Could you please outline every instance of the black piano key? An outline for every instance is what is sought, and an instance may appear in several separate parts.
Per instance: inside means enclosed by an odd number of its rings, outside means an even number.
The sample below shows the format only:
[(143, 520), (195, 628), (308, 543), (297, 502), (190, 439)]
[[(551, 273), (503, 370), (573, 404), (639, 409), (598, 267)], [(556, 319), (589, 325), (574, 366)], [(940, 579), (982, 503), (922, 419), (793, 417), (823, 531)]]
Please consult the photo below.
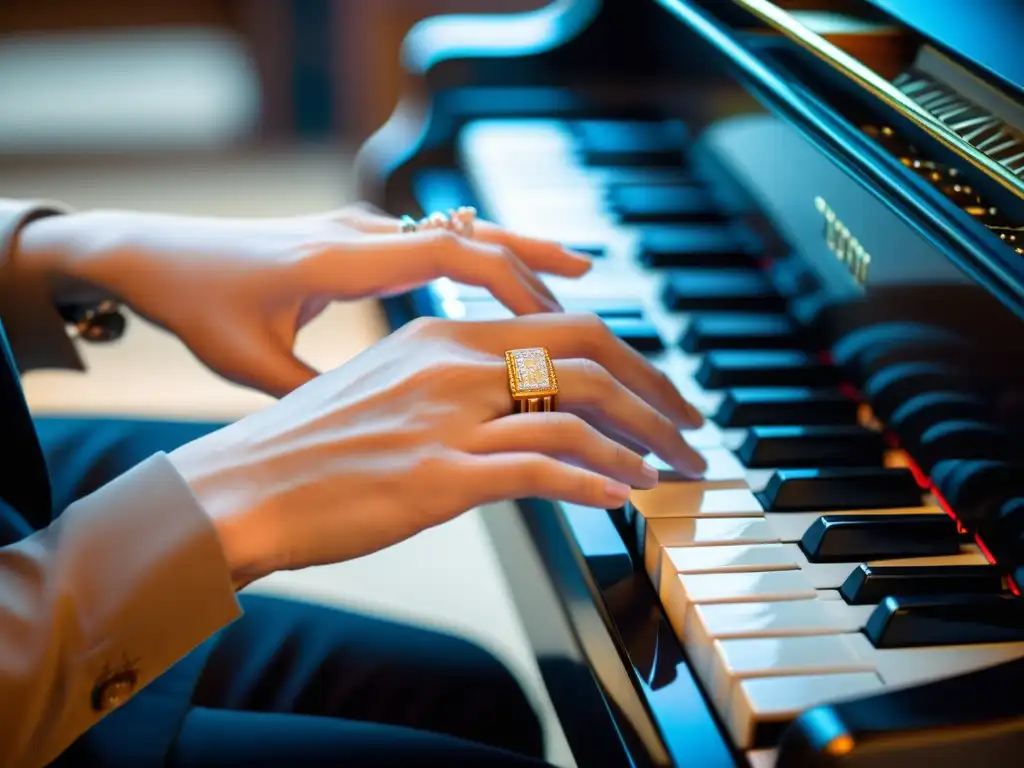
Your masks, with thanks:
[(945, 500), (964, 525), (971, 529), (992, 519), (998, 514), (1000, 507), (1010, 499), (1024, 495), (1024, 464), (989, 460), (974, 460), (966, 459), (945, 461), (936, 465), (930, 474), (937, 491)]
[(719, 225), (692, 224), (669, 226), (639, 226), (639, 257), (642, 264), (653, 269), (682, 268), (700, 268), (739, 269), (752, 267), (756, 246), (752, 237), (742, 237), (734, 228)]
[(655, 353), (664, 350), (664, 343), (657, 329), (649, 320), (642, 318), (624, 318), (618, 317), (606, 319), (606, 323), (616, 336), (624, 341), (636, 350), (642, 353)]
[(863, 631), (877, 648), (902, 648), (926, 646), (959, 645), (1024, 641), (1024, 600), (1011, 595), (973, 594), (889, 596), (873, 611)]
[(893, 411), (886, 425), (899, 435), (923, 435), (931, 426), (945, 421), (966, 419), (971, 420), (985, 420), (989, 408), (980, 397), (969, 393), (945, 390), (928, 392), (913, 396)]
[(863, 388), (863, 394), (874, 410), (882, 418), (887, 420), (894, 411), (911, 398), (928, 391), (955, 389), (961, 390), (966, 375), (957, 369), (944, 364), (921, 362), (911, 362), (889, 366), (879, 371), (867, 379)]
[(679, 122), (670, 121), (584, 120), (573, 123), (572, 128), (577, 138), (578, 151), (584, 163), (594, 166), (678, 166), (683, 164), (683, 149), (686, 139), (685, 129)]
[(885, 690), (881, 693), (812, 708), (801, 714), (777, 741), (776, 768), (892, 768), (927, 765), (944, 768), (954, 766), (991, 767), (1017, 765), (1024, 742), (1024, 703), (1017, 693), (1024, 688), (1024, 659), (1020, 659), (919, 685)]
[(921, 506), (921, 491), (910, 470), (903, 468), (825, 468), (821, 469), (780, 469), (773, 474), (764, 491), (757, 495), (765, 511), (782, 512), (901, 508)]
[(803, 535), (800, 545), (810, 562), (845, 562), (948, 555), (958, 554), (960, 550), (960, 538), (955, 520), (947, 515), (938, 514), (824, 515), (816, 520)]
[(706, 189), (695, 186), (660, 186), (624, 185), (608, 190), (608, 206), (622, 224), (666, 223), (702, 223), (723, 221), (724, 214)]
[(680, 343), (683, 350), (692, 353), (700, 353), (713, 350), (799, 349), (803, 335), (796, 324), (784, 314), (723, 314), (694, 315)]
[(757, 425), (806, 425), (857, 424), (858, 404), (838, 389), (781, 388), (746, 388), (727, 391), (712, 419), (720, 426), (730, 428), (751, 427)]
[(947, 329), (919, 322), (892, 321), (874, 323), (856, 329), (848, 333), (833, 344), (832, 353), (837, 364), (856, 370), (864, 379), (889, 365), (908, 362), (918, 362), (951, 359), (947, 353), (969, 352), (971, 346), (969, 341)]
[(786, 258), (775, 261), (768, 270), (769, 279), (780, 294), (787, 298), (794, 298), (809, 295), (820, 287), (820, 279), (809, 266), (797, 259)]
[(828, 467), (837, 466), (849, 467), (882, 465), (887, 444), (881, 433), (854, 424), (848, 425), (753, 426), (736, 454), (748, 468)]
[(746, 387), (799, 386), (815, 387), (838, 384), (838, 371), (831, 365), (803, 352), (788, 350), (716, 350), (707, 353), (695, 375), (695, 380), (707, 389), (716, 389)]
[(945, 459), (998, 459), (1007, 456), (1010, 449), (1009, 436), (1002, 428), (994, 424), (973, 420), (949, 420), (931, 426), (921, 435), (903, 435), (904, 442), (919, 465), (925, 472), (929, 472), (934, 465)]
[(946, 594), (1001, 594), (1005, 591), (1003, 578), (997, 567), (990, 565), (952, 566), (886, 566), (862, 564), (851, 573), (839, 590), (842, 597), (849, 605), (880, 604), (887, 596), (930, 596)]
[(979, 535), (992, 555), (1000, 562), (1024, 562), (1024, 496), (1007, 499), (1002, 503), (994, 516), (978, 523), (977, 530)]
[(700, 181), (690, 169), (681, 167), (627, 167), (611, 166), (592, 170), (588, 173), (603, 187), (609, 189), (624, 185), (642, 185), (648, 187), (666, 185), (672, 186), (685, 185), (700, 185)]
[(785, 307), (785, 301), (774, 290), (762, 273), (755, 270), (721, 270), (675, 269), (668, 272), (663, 294), (663, 300), (667, 308), (673, 311), (730, 310), (734, 311), (781, 312)]

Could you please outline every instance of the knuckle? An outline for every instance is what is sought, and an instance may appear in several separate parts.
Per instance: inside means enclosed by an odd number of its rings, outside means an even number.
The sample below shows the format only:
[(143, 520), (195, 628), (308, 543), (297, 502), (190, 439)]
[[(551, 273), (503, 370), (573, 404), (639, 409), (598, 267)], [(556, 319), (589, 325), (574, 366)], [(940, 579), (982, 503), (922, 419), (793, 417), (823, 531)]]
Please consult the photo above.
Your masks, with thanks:
[(462, 361), (442, 360), (424, 366), (410, 376), (408, 382), (412, 388), (434, 392), (449, 390), (454, 394), (458, 393), (468, 377), (473, 376), (477, 371), (478, 365)]
[(604, 321), (595, 314), (580, 314), (572, 321), (576, 324), (583, 347), (588, 354), (595, 355), (607, 349), (608, 345), (614, 341), (614, 336)]
[(499, 271), (506, 277), (514, 275), (518, 277), (516, 268), (514, 262), (516, 258), (514, 254), (506, 248), (498, 246), (488, 249), (487, 254), (487, 258), (495, 270)]
[(531, 489), (535, 492), (546, 487), (547, 472), (547, 468), (543, 461), (538, 459), (522, 462), (519, 468), (519, 478), (522, 487)]
[(613, 448), (613, 461), (616, 466), (629, 466), (638, 468), (643, 459), (636, 453), (628, 447), (615, 441)]
[(678, 430), (671, 420), (659, 412), (648, 406), (647, 407), (652, 416), (652, 427), (667, 439), (670, 439), (678, 436)]
[(441, 318), (429, 316), (419, 316), (410, 321), (404, 326), (404, 330), (407, 335), (416, 336), (421, 336), (430, 335), (439, 331), (447, 325), (450, 321)]
[(602, 479), (598, 476), (583, 472), (575, 474), (576, 495), (580, 498), (600, 498), (603, 496)]
[(551, 413), (553, 430), (558, 432), (560, 436), (571, 444), (577, 444), (581, 441), (589, 440), (591, 436), (591, 429), (585, 420), (576, 414), (565, 412)]
[(457, 248), (460, 244), (459, 237), (453, 232), (447, 229), (436, 229), (430, 231), (427, 240), (431, 245), (439, 249), (450, 250)]
[(428, 479), (432, 483), (438, 479), (446, 476), (450, 469), (451, 460), (443, 445), (436, 445), (432, 446), (425, 446), (425, 450), (419, 451), (415, 459), (414, 472), (420, 478)]
[(607, 396), (616, 389), (615, 381), (609, 372), (599, 363), (589, 358), (583, 358), (580, 362), (581, 372), (588, 382), (593, 391), (599, 396), (603, 397)]

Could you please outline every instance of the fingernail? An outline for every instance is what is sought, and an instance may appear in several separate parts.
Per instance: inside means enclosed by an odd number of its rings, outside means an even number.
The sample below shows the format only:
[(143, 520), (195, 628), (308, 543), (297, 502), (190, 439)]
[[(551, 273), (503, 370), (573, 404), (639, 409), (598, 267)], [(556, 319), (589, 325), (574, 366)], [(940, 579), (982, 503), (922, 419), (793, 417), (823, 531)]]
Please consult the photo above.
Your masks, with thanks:
[(641, 469), (644, 477), (656, 485), (660, 478), (659, 470), (657, 468), (646, 461), (643, 461)]
[(619, 507), (627, 501), (632, 491), (631, 487), (618, 481), (609, 478), (606, 482), (606, 494), (609, 500), (614, 504), (615, 508)]
[(703, 456), (695, 452), (694, 456), (696, 460), (693, 463), (692, 475), (694, 479), (698, 479), (703, 478), (707, 470), (707, 463)]
[(593, 258), (591, 255), (570, 249), (566, 248), (563, 248), (563, 252), (568, 256), (581, 263), (581, 266), (591, 267), (593, 264)]
[(687, 416), (691, 424), (695, 427), (701, 427), (704, 423), (704, 417), (699, 410), (690, 403), (686, 403), (686, 410)]
[(566, 254), (572, 257), (590, 262), (592, 258), (590, 254), (567, 247), (563, 246), (562, 250)]

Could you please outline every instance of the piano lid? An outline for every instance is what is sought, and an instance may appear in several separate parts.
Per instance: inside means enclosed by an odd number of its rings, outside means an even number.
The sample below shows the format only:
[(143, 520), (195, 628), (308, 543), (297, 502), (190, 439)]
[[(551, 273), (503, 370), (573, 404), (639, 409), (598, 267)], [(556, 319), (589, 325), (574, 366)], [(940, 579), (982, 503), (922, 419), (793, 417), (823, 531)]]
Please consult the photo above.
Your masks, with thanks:
[(1004, 89), (1024, 98), (1024, 56), (1021, 52), (1020, 36), (1024, 29), (1024, 0), (872, 0), (867, 0), (882, 10), (958, 56), (978, 70), (978, 74), (999, 84)]

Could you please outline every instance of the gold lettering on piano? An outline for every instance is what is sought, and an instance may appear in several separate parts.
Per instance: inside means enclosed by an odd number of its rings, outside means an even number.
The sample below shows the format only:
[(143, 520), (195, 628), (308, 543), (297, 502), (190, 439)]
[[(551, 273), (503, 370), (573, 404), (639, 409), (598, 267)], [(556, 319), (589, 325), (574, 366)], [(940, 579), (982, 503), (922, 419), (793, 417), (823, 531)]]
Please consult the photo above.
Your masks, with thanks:
[(868, 270), (871, 262), (871, 256), (822, 197), (815, 197), (815, 207), (824, 219), (824, 234), (827, 245), (839, 262), (843, 263), (855, 280), (862, 286), (866, 283)]

